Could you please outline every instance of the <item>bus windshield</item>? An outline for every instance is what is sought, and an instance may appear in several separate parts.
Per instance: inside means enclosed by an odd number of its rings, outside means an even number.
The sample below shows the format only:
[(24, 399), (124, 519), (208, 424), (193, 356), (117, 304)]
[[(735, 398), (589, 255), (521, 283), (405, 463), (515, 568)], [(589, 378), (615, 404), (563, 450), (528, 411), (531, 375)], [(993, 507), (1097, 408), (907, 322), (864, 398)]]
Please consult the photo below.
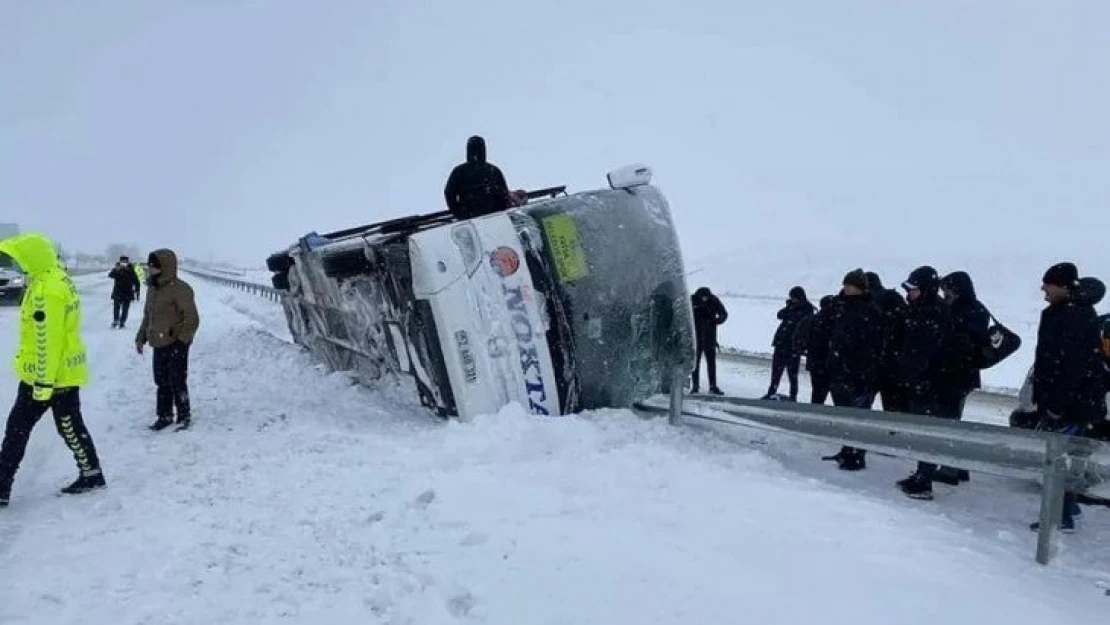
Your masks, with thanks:
[(693, 366), (692, 320), (679, 244), (664, 198), (652, 187), (639, 187), (632, 190), (608, 190), (585, 193), (525, 207), (515, 219), (537, 290), (546, 297), (549, 322), (548, 340), (561, 377), (560, 391), (565, 413), (607, 407), (630, 407), (633, 403), (669, 389), (671, 371), (676, 365), (688, 372)]

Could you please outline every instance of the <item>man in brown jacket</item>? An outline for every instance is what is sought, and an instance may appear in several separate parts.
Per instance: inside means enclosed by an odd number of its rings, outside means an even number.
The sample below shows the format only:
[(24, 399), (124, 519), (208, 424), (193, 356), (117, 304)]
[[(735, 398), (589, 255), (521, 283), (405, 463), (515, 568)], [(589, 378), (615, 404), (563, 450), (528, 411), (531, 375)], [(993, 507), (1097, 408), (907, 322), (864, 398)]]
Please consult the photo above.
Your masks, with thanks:
[(150, 426), (152, 430), (159, 431), (174, 423), (174, 409), (176, 405), (178, 430), (187, 429), (191, 422), (191, 410), (187, 384), (189, 350), (199, 326), (199, 316), (192, 287), (178, 276), (178, 262), (175, 253), (168, 249), (159, 249), (150, 254), (148, 260), (148, 286), (143, 318), (136, 337), (136, 350), (141, 355), (145, 344), (150, 344), (153, 349), (153, 373), (157, 391), (157, 420)]

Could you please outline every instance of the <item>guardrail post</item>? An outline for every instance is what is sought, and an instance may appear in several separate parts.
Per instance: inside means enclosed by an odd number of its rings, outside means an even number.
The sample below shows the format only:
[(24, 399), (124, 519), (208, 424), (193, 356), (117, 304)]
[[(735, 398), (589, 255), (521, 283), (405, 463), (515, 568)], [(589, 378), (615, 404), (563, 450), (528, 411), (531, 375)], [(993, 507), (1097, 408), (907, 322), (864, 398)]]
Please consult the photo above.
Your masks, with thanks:
[(670, 395), (670, 403), (669, 424), (677, 426), (683, 424), (682, 412), (683, 410), (683, 388), (685, 381), (685, 376), (681, 367), (675, 366), (671, 372)]
[(1064, 436), (1052, 436), (1047, 443), (1046, 455), (1044, 469), (1042, 495), (1036, 555), (1036, 560), (1039, 564), (1047, 565), (1051, 559), (1054, 534), (1062, 518), (1065, 487), (1068, 442)]

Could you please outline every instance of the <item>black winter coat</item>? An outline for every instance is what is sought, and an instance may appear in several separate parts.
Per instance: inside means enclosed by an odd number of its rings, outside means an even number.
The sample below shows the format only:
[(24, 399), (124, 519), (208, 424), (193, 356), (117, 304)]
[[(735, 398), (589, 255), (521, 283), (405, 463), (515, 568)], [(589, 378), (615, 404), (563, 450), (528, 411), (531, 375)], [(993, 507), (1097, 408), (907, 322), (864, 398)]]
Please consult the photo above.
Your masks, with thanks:
[(108, 275), (114, 282), (111, 298), (118, 301), (130, 301), (139, 299), (141, 285), (133, 265), (129, 264), (125, 266), (116, 266), (110, 271)]
[(977, 298), (973, 282), (970, 276), (964, 272), (956, 272), (945, 277), (945, 285), (959, 296), (950, 305), (953, 328), (953, 334), (947, 346), (945, 361), (944, 389), (956, 393), (966, 393), (981, 387), (981, 376), (976, 362), (977, 354), (990, 345), (990, 314)]
[(880, 359), (883, 346), (883, 330), (882, 313), (868, 294), (856, 296), (841, 295), (832, 308), (832, 312), (829, 316), (826, 369), (830, 385), (861, 389), (871, 392), (878, 390)]
[(837, 296), (827, 296), (822, 298), (820, 307), (814, 315), (804, 318), (799, 324), (794, 336), (794, 348), (796, 352), (806, 354), (806, 371), (820, 375), (826, 372), (829, 347), (830, 326), (835, 312), (834, 303), (838, 301)]
[(811, 302), (803, 300), (801, 303), (788, 305), (780, 310), (777, 314), (780, 323), (773, 338), (772, 345), (777, 349), (794, 350), (793, 341), (794, 334), (800, 322), (806, 317), (813, 315), (816, 309)]
[(452, 214), (460, 219), (466, 219), (494, 213), (508, 209), (511, 205), (509, 190), (505, 177), (499, 168), (486, 160), (486, 149), (484, 141), (479, 137), (472, 137), (467, 143), (467, 161), (455, 167), (452, 171), (445, 186), (444, 193), (447, 205)]
[(946, 346), (951, 338), (953, 326), (951, 312), (947, 304), (943, 303), (936, 294), (935, 289), (924, 289), (923, 294), (919, 299), (908, 303), (904, 333), (897, 351), (897, 373), (899, 382), (917, 397), (932, 397), (939, 391), (944, 381)]
[(717, 344), (717, 327), (728, 319), (728, 312), (720, 299), (706, 288), (702, 286), (691, 296), (695, 330), (695, 337), (698, 348), (704, 351), (716, 350)]
[(1038, 332), (1033, 371), (1033, 400), (1039, 409), (1059, 415), (1064, 423), (1085, 424), (1100, 420), (1106, 415), (1106, 380), (1105, 365), (1099, 350), (1101, 334), (1093, 299), (1080, 289), (1070, 300), (1049, 306), (1042, 311)]

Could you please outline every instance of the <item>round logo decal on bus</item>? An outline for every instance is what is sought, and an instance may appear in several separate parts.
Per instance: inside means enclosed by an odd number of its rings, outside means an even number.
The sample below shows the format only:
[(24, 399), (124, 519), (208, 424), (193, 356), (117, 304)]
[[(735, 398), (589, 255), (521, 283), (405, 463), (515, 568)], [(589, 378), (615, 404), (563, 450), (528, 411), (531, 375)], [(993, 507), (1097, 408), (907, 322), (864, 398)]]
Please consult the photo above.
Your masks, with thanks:
[(516, 251), (509, 247), (501, 246), (490, 253), (490, 263), (492, 268), (497, 274), (503, 278), (508, 277), (516, 273), (520, 266), (520, 258)]

